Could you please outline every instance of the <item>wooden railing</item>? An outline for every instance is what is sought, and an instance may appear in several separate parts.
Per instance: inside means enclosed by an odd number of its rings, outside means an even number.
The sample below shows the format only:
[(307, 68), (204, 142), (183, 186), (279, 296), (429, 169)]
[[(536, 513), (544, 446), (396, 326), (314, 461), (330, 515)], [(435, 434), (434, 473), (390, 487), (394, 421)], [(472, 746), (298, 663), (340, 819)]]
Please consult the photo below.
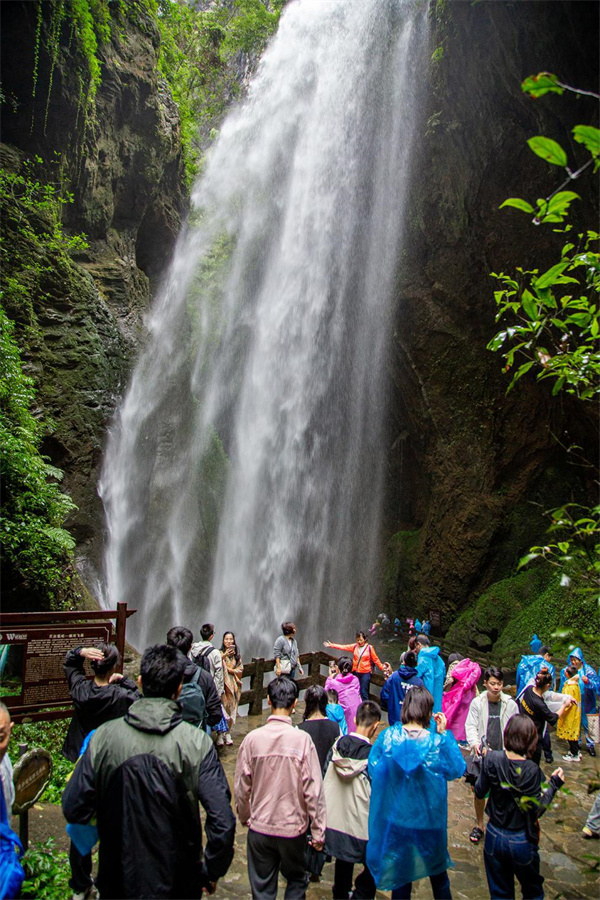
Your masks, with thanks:
[[(263, 702), (267, 696), (267, 684), (264, 677), (274, 671), (275, 659), (253, 658), (251, 662), (244, 665), (242, 678), (250, 677), (250, 688), (241, 692), (240, 705), (249, 704), (248, 715), (261, 715), (263, 707)], [(295, 679), (300, 692), (316, 684), (324, 686), (327, 676), (320, 671), (322, 666), (328, 667), (329, 659), (336, 658), (336, 654), (327, 653), (320, 651), (300, 654), (300, 663), (303, 669), (307, 673), (304, 677)], [(384, 682), (383, 676), (378, 672), (372, 674), (371, 685), (381, 687)], [(377, 695), (373, 692), (372, 699), (377, 699)]]

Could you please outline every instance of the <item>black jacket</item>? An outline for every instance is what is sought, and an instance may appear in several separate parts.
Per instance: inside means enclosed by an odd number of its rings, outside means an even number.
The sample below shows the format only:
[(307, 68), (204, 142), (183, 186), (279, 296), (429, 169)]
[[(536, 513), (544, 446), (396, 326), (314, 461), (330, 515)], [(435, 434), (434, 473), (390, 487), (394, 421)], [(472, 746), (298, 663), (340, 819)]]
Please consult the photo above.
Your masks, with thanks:
[(64, 756), (73, 762), (77, 760), (85, 737), (100, 725), (108, 721), (124, 716), (133, 702), (142, 696), (131, 679), (123, 678), (117, 683), (101, 686), (96, 685), (93, 679), (87, 678), (84, 669), (85, 660), (79, 654), (80, 647), (67, 652), (63, 665), (74, 707), (74, 715), (69, 727), (62, 750)]
[(190, 661), (186, 667), (183, 678), (183, 684), (188, 682), (193, 678), (196, 671), (199, 671), (197, 682), (205, 698), (205, 702), (207, 719), (207, 724), (212, 727), (218, 724), (222, 717), (221, 702), (213, 679), (207, 671)]
[[(68, 822), (86, 824), (95, 816), (99, 833), (99, 867), (97, 883), (102, 900), (119, 898), (200, 898), (203, 885), (221, 877), (227, 872), (233, 856), (235, 821), (231, 808), (231, 796), (223, 770), (210, 739), (206, 733), (182, 720), (180, 708), (176, 702), (158, 698), (143, 698), (132, 705), (125, 717), (102, 725), (93, 736), (64, 791), (62, 802), (63, 812)], [(201, 827), (198, 802), (205, 808), (207, 842), (203, 860)]]

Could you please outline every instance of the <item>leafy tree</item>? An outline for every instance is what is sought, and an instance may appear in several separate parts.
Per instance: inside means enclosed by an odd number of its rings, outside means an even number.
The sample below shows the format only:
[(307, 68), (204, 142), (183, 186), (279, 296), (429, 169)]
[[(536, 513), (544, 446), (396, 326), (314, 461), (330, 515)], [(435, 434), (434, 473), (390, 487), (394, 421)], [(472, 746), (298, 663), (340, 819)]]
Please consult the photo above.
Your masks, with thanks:
[[(561, 225), (553, 231), (568, 235), (556, 262), (546, 270), (517, 268), (515, 274), (491, 273), (501, 286), (494, 294), (498, 309), (496, 321), (504, 321), (504, 328), (493, 337), (487, 348), (495, 352), (502, 351), (506, 373), (514, 372), (508, 389), (529, 372), (535, 373), (538, 380), (553, 380), (552, 395), (565, 391), (586, 403), (600, 395), (600, 331), (598, 317), (600, 294), (599, 232), (589, 228), (573, 236), (573, 226), (566, 222), (572, 202), (580, 199), (579, 194), (565, 188), (589, 170), (596, 174), (600, 166), (600, 131), (591, 125), (578, 125), (572, 130), (574, 141), (582, 145), (590, 156), (577, 168), (569, 167), (567, 153), (559, 143), (545, 136), (535, 136), (527, 142), (532, 151), (551, 165), (564, 169), (567, 177), (549, 196), (534, 203), (518, 198), (507, 199), (501, 207), (513, 207), (532, 216), (534, 225)], [(519, 568), (540, 557), (563, 569), (577, 556), (586, 561), (588, 581), (597, 588), (597, 578), (600, 573), (599, 541), (600, 535), (600, 506), (588, 507), (573, 502), (547, 513), (552, 518), (549, 532), (559, 539), (554, 543), (533, 547), (520, 562)], [(562, 94), (568, 92), (600, 98), (598, 94), (573, 88), (559, 81), (554, 74), (544, 72), (524, 80), (521, 89), (535, 99), (550, 93)], [(570, 575), (564, 569), (562, 582), (567, 583)]]

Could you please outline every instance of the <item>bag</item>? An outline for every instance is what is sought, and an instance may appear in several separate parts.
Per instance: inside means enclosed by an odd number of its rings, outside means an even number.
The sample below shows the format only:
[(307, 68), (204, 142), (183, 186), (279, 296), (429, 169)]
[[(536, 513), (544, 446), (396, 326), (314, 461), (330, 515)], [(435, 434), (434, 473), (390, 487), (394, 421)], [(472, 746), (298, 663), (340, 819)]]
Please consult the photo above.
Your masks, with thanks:
[(178, 699), (182, 707), (182, 720), (200, 728), (205, 729), (207, 717), (206, 710), (206, 702), (204, 694), (198, 682), (200, 672), (200, 668), (198, 668), (189, 682), (184, 683)]
[(215, 649), (212, 645), (210, 645), (201, 651), (197, 655), (193, 657), (193, 662), (199, 667), (203, 669), (212, 675), (209, 657), (210, 653)]
[(326, 861), (326, 854), (324, 850), (318, 851), (307, 841), (305, 852), (304, 865), (305, 870), (311, 875), (320, 876)]
[(600, 721), (598, 713), (587, 713), (588, 729), (588, 738), (595, 743), (600, 743)]
[(475, 785), (482, 768), (483, 756), (470, 754), (466, 761), (466, 769), (464, 777), (467, 784)]
[[(279, 665), (281, 675), (290, 675), (292, 668), (290, 659), (280, 659), (280, 667)], [(275, 670), (277, 667), (275, 664)]]
[(1, 817), (0, 822), (0, 900), (11, 900), (18, 897), (25, 877), (24, 871), (20, 861), (23, 854), (22, 844), (19, 838), (9, 825), (7, 811), (3, 790), (0, 784)]

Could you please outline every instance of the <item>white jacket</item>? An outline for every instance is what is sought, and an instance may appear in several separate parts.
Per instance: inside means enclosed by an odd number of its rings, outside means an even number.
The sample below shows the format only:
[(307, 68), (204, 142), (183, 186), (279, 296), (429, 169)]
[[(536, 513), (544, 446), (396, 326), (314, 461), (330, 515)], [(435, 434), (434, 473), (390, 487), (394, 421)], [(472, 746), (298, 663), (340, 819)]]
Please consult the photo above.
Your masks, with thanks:
[[(489, 709), (487, 691), (484, 691), (471, 701), (465, 724), (466, 739), (471, 748), (479, 744), (487, 732)], [(509, 719), (519, 712), (516, 702), (507, 694), (501, 692), (500, 727), (502, 736), (506, 725)]]
[(221, 651), (213, 646), (209, 641), (200, 641), (194, 643), (189, 654), (192, 660), (197, 656), (205, 649), (209, 647), (213, 648), (207, 655), (208, 660), (210, 667), (210, 673), (215, 683), (216, 688), (220, 699), (225, 692), (223, 665)]

